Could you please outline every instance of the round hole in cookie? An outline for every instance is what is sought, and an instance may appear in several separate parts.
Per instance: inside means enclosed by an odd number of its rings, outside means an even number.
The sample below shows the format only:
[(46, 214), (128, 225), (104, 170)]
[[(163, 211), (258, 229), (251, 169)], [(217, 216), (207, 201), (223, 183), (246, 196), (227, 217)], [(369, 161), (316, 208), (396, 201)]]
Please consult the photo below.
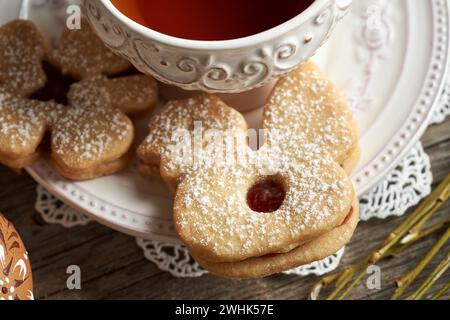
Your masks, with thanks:
[(281, 206), (286, 196), (286, 189), (280, 178), (276, 176), (268, 176), (257, 180), (249, 189), (247, 193), (247, 203), (250, 209), (256, 212), (265, 213), (269, 213), (277, 211)]

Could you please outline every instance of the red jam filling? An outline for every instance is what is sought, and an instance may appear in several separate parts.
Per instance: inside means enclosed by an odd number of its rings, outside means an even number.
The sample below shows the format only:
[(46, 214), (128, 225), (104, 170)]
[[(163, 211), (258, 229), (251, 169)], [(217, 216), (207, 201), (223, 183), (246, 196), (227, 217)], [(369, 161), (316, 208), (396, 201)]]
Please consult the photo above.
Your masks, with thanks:
[(253, 185), (250, 189), (247, 194), (247, 202), (249, 206), (253, 211), (263, 213), (269, 213), (277, 211), (281, 206), (285, 198), (286, 193), (282, 185), (276, 181), (270, 180), (264, 180)]
[(353, 211), (353, 207), (352, 206), (349, 212), (345, 218), (342, 224), (340, 225), (342, 226), (348, 223), (352, 215)]

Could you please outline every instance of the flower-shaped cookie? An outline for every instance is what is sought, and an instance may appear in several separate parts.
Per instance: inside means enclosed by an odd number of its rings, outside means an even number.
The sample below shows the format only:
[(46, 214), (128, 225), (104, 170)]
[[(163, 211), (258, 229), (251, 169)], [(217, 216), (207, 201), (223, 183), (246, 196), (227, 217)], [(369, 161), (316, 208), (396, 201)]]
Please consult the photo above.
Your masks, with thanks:
[(14, 168), (21, 168), (31, 164), (45, 148), (46, 136), (49, 137), (52, 160), (59, 172), (65, 177), (77, 180), (88, 179), (115, 172), (125, 167), (131, 158), (131, 147), (134, 136), (134, 129), (131, 120), (125, 115), (146, 112), (153, 108), (157, 99), (157, 86), (153, 79), (142, 75), (126, 74), (131, 68), (130, 64), (107, 49), (84, 21), (82, 30), (65, 31), (62, 35), (58, 51), (52, 53), (44, 38), (32, 22), (17, 20), (0, 28), (0, 162)]
[(33, 282), (31, 269), (27, 251), (19, 235), (12, 224), (0, 213), (0, 300), (34, 300), (33, 289)]
[[(150, 134), (139, 149), (138, 153), (146, 168), (160, 166), (161, 176), (175, 192), (174, 217), (177, 233), (197, 261), (209, 271), (222, 276), (240, 278), (265, 276), (320, 259), (336, 252), (349, 241), (358, 221), (358, 203), (352, 184), (343, 167), (350, 171), (357, 161), (358, 147), (357, 129), (343, 97), (313, 63), (309, 62), (278, 82), (265, 108), (263, 118), (266, 140), (265, 144), (257, 151), (250, 149), (241, 135), (248, 128), (241, 114), (226, 105), (214, 96), (202, 95), (188, 100), (170, 102), (164, 111), (149, 122)], [(224, 156), (213, 147), (224, 144), (218, 139), (205, 139), (212, 129), (222, 131), (225, 137), (233, 136), (234, 148)], [(202, 126), (200, 149), (196, 149), (196, 124)], [(185, 135), (186, 131), (191, 133), (192, 140)], [(179, 148), (184, 145), (192, 147), (185, 150)]]

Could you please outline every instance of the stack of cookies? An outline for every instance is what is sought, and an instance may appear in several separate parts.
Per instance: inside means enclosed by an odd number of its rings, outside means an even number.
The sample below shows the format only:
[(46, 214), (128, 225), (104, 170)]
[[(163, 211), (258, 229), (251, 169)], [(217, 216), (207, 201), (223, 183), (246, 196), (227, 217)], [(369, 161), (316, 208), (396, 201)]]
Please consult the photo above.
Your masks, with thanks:
[[(223, 277), (244, 278), (267, 276), (324, 258), (336, 252), (349, 241), (358, 222), (358, 201), (349, 177), (359, 158), (358, 131), (345, 99), (314, 63), (308, 62), (278, 81), (265, 106), (259, 130), (250, 129), (242, 114), (228, 106), (215, 95), (201, 94), (185, 100), (171, 101), (149, 123), (150, 134), (139, 147), (140, 169), (144, 175), (162, 177), (174, 194), (173, 218), (178, 235), (195, 259), (210, 272)], [(143, 114), (153, 109), (157, 101), (157, 84), (153, 79), (136, 72), (126, 60), (113, 54), (83, 21), (81, 30), (64, 31), (57, 50), (52, 50), (43, 36), (33, 23), (19, 20), (0, 27), (0, 163), (19, 169), (31, 164), (42, 155), (49, 155), (56, 170), (64, 177), (75, 180), (90, 179), (117, 172), (128, 165), (133, 156), (134, 126), (129, 116)]]
[(174, 221), (178, 235), (196, 260), (211, 273), (229, 278), (246, 278), (266, 276), (324, 258), (336, 252), (349, 241), (358, 222), (358, 200), (348, 175), (355, 167), (359, 157), (358, 130), (344, 97), (326, 78), (314, 63), (307, 62), (294, 72), (279, 80), (265, 106), (261, 125), (263, 142), (256, 147), (249, 145), (252, 135), (243, 116), (213, 95), (203, 94), (186, 100), (169, 102), (162, 112), (151, 120), (149, 125), (150, 133), (137, 152), (142, 162), (141, 171), (148, 175), (160, 174), (174, 194)]
[(83, 21), (81, 30), (67, 30), (62, 34), (57, 51), (51, 50), (45, 38), (31, 21), (16, 20), (0, 28), (0, 162), (12, 168), (20, 169), (31, 164), (42, 155), (49, 154), (55, 167), (62, 176), (75, 180), (89, 179), (116, 172), (127, 166), (133, 155), (132, 146), (134, 135), (134, 127), (128, 115), (139, 114), (152, 110), (157, 100), (157, 85), (154, 79), (133, 72), (131, 65), (128, 61), (113, 54), (90, 29), (87, 22)]

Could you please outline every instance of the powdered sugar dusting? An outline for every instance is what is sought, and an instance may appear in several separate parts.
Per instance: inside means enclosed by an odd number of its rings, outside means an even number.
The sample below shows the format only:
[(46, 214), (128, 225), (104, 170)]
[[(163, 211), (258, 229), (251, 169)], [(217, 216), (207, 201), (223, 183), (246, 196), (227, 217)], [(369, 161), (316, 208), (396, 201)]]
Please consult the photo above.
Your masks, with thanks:
[(55, 60), (59, 61), (63, 73), (71, 76), (77, 79), (83, 79), (94, 76), (103, 75), (115, 75), (128, 69), (132, 66), (128, 61), (118, 56), (108, 49), (98, 37), (91, 29), (87, 21), (83, 19), (81, 24), (82, 30), (66, 30), (61, 37), (59, 50), (55, 52)]
[(94, 162), (103, 161), (105, 157), (110, 157), (114, 158), (128, 150), (132, 138), (133, 128), (130, 120), (118, 110), (112, 109), (108, 98), (108, 94), (101, 85), (102, 78), (81, 82), (73, 85), (69, 94), (70, 107), (66, 109), (63, 113), (57, 120), (54, 127), (52, 141), (52, 148), (54, 152), (72, 166), (90, 165)]
[[(247, 165), (218, 163), (210, 160), (197, 162), (189, 169), (177, 190), (175, 205), (175, 220), (181, 237), (189, 244), (210, 250), (219, 256), (247, 258), (284, 250), (293, 244), (298, 245), (307, 241), (336, 227), (344, 218), (350, 207), (354, 196), (351, 183), (339, 166), (331, 159), (319, 153), (297, 146), (296, 153), (285, 152), (287, 144), (269, 147), (267, 144), (257, 152), (247, 149), (251, 160)], [(281, 208), (274, 213), (261, 213), (251, 211), (246, 202), (246, 192), (258, 179), (268, 176), (281, 181), (286, 187), (286, 196)]]
[[(340, 95), (318, 72), (314, 66), (307, 64), (278, 83), (269, 103), (265, 108), (263, 125), (266, 130), (266, 143), (260, 150), (252, 151), (240, 136), (248, 128), (240, 114), (219, 102), (215, 96), (208, 96), (170, 103), (165, 110), (151, 121), (149, 135), (138, 152), (146, 164), (157, 164), (161, 160), (161, 173), (170, 185), (175, 177), (176, 191), (174, 218), (179, 236), (195, 254), (206, 260), (237, 261), (272, 253), (285, 252), (328, 232), (341, 224), (350, 209), (355, 195), (350, 180), (335, 159), (343, 159), (354, 146), (355, 136), (352, 117)], [(193, 119), (201, 121), (203, 130), (214, 128), (221, 130), (225, 136), (234, 135), (231, 158), (211, 152), (189, 155), (187, 163), (185, 155), (174, 152), (173, 145), (177, 143), (173, 138), (178, 131), (190, 130), (189, 144), (195, 144), (195, 130), (192, 126)], [(264, 177), (270, 177), (282, 183), (286, 190), (285, 201), (275, 213), (253, 212), (246, 203), (246, 193), (253, 184)], [(210, 150), (217, 141), (204, 140), (202, 150)], [(201, 107), (210, 99), (214, 99), (217, 109)]]
[[(145, 163), (159, 166), (161, 157), (166, 158), (164, 165), (168, 171), (167, 174), (172, 177), (177, 178), (189, 169), (194, 161), (194, 156), (198, 157), (198, 155), (191, 154), (187, 156), (173, 152), (173, 146), (178, 142), (173, 139), (179, 138), (181, 139), (186, 138), (183, 134), (187, 131), (192, 133), (195, 129), (195, 124), (199, 122), (202, 130), (216, 130), (221, 132), (228, 131), (233, 132), (237, 135), (247, 129), (247, 125), (244, 118), (241, 114), (225, 105), (222, 101), (215, 96), (204, 94), (183, 101), (172, 101), (167, 104), (161, 114), (155, 116), (149, 124), (150, 132), (146, 139), (141, 145), (138, 151), (141, 158)], [(190, 142), (195, 143), (194, 138)], [(186, 159), (190, 160), (186, 164)]]
[(53, 120), (57, 113), (61, 110), (61, 106), (51, 103), (44, 103), (36, 101), (31, 101), (27, 99), (18, 97), (7, 92), (0, 88), (0, 154), (9, 156), (13, 158), (32, 154), (40, 143), (48, 127), (50, 127)]
[(308, 144), (312, 147), (320, 148), (321, 152), (329, 154), (338, 162), (344, 161), (351, 151), (357, 147), (358, 141), (358, 134), (355, 121), (349, 110), (347, 102), (344, 97), (313, 62), (307, 62), (301, 67), (283, 79), (279, 81), (265, 109), (264, 120), (264, 127), (269, 129), (274, 128), (284, 131), (296, 132), (290, 137), (296, 140), (298, 144)]
[(48, 52), (48, 48), (47, 44), (40, 33), (31, 22), (21, 21), (14, 21), (0, 28), (0, 85), (12, 92), (25, 96), (30, 94), (41, 87), (45, 85), (45, 76), (40, 62), (45, 58)]
[(28, 165), (23, 160), (35, 153), (42, 141), (46, 132), (50, 133), (53, 158), (57, 160), (59, 167), (66, 171), (78, 173), (83, 177), (82, 169), (100, 175), (101, 171), (92, 170), (124, 156), (130, 148), (134, 134), (133, 125), (125, 113), (142, 112), (154, 107), (157, 97), (157, 88), (154, 80), (142, 75), (127, 76), (111, 79), (105, 78), (102, 74), (113, 75), (129, 68), (129, 62), (116, 56), (106, 48), (92, 31), (85, 25), (82, 30), (64, 32), (58, 53), (53, 56), (50, 63), (57, 65), (71, 75), (85, 79), (71, 86), (67, 106), (60, 105), (52, 101), (44, 102), (27, 98), (46, 85), (47, 80), (42, 64), (48, 58), (46, 44), (41, 34), (31, 22), (16, 21), (0, 28), (0, 53), (0, 157), (7, 165), (18, 166)]

